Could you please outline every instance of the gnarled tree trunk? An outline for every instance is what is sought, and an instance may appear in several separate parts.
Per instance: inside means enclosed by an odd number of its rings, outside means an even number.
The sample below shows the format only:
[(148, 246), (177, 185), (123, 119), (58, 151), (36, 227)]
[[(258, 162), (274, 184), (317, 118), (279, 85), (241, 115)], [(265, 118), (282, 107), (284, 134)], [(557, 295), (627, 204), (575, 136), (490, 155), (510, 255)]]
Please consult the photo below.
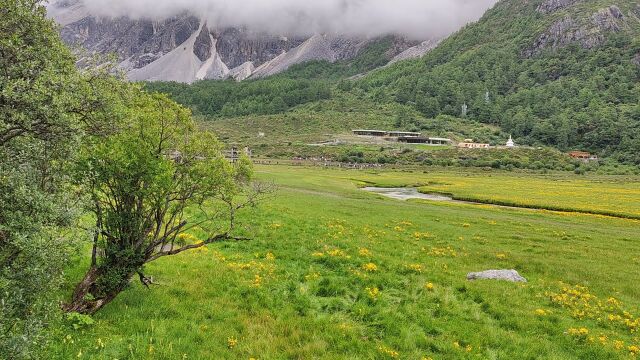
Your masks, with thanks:
[(131, 274), (122, 280), (121, 284), (107, 293), (99, 295), (97, 293), (97, 284), (102, 274), (99, 268), (92, 266), (85, 275), (82, 281), (77, 285), (69, 302), (62, 305), (63, 312), (77, 312), (83, 314), (91, 315), (95, 313), (115, 299), (119, 293), (123, 291), (126, 286), (135, 273)]

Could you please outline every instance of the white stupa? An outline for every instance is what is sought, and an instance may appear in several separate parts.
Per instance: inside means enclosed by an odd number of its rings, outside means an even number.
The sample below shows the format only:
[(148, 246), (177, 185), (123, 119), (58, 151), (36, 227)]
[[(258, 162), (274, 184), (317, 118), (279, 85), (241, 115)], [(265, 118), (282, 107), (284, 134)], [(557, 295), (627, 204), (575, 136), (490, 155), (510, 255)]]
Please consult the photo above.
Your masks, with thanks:
[(511, 148), (517, 147), (516, 146), (514, 140), (513, 141), (511, 134), (510, 137), (508, 141), (507, 142), (506, 147)]

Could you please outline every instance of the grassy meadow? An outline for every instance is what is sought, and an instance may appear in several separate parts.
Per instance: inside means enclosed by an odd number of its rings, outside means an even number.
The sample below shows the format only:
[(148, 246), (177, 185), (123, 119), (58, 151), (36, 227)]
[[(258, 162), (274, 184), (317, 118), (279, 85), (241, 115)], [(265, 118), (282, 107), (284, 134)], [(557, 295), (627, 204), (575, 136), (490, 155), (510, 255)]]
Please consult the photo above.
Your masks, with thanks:
[[(203, 250), (162, 259), (145, 269), (160, 284), (149, 291), (137, 282), (95, 317), (94, 325), (63, 328), (51, 348), (52, 359), (132, 359), (633, 359), (640, 351), (640, 221), (592, 215), (454, 203), (391, 200), (357, 189), (366, 183), (387, 186), (420, 185), (423, 190), (544, 205), (565, 204), (573, 208), (640, 213), (640, 179), (631, 177), (579, 177), (572, 175), (535, 176), (503, 172), (397, 171), (357, 171), (279, 166), (257, 166), (258, 178), (278, 184), (277, 195), (243, 216), (252, 241), (211, 245)], [(467, 282), (466, 273), (490, 269), (516, 269), (530, 282), (521, 284), (489, 281)], [(77, 260), (68, 273), (69, 286), (82, 274), (89, 256)]]
[(455, 199), (526, 207), (571, 210), (640, 218), (640, 183), (637, 176), (577, 176), (567, 173), (544, 174), (488, 171), (469, 169), (458, 169), (445, 171), (383, 172), (356, 177), (366, 183), (384, 187), (417, 186), (421, 192), (451, 194)]
[[(363, 94), (355, 95), (337, 91), (334, 98), (303, 105), (283, 114), (269, 115), (252, 115), (236, 117), (216, 118), (201, 116), (199, 123), (202, 128), (213, 131), (226, 143), (236, 143), (252, 147), (254, 151), (265, 152), (270, 148), (283, 145), (316, 143), (335, 139), (337, 135), (349, 135), (353, 129), (372, 128), (387, 130), (407, 130), (408, 126), (418, 127), (414, 131), (421, 131), (430, 136), (443, 136), (455, 138), (476, 138), (485, 141), (494, 141), (503, 142), (508, 136), (495, 127), (468, 120), (451, 118), (441, 119), (427, 119), (411, 108), (395, 103), (376, 102)], [(397, 113), (403, 113), (411, 124), (405, 123), (398, 124)], [(258, 137), (261, 132), (264, 136)]]

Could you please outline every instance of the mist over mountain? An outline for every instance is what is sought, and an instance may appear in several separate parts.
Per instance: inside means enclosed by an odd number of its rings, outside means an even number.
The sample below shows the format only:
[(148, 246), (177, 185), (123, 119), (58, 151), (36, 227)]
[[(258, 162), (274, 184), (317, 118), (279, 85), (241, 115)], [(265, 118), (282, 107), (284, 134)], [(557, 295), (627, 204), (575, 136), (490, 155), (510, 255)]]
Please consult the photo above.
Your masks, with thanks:
[(206, 19), (210, 27), (215, 28), (241, 27), (258, 32), (265, 32), (273, 35), (308, 36), (318, 33), (330, 33), (356, 37), (366, 37), (395, 34), (418, 40), (445, 36), (455, 31), (468, 22), (476, 20), (498, 0), (398, 0), (394, 1), (382, 0), (329, 0), (317, 1), (295, 0), (175, 0), (82, 0), (91, 15), (113, 17), (126, 16), (133, 19), (165, 19), (186, 12)]
[[(432, 0), (400, 0), (393, 2), (382, 0), (332, 0), (317, 2), (290, 0), (242, 0), (238, 1), (216, 0), (185, 0), (179, 1), (157, 0), (126, 1), (82, 0), (52, 0), (47, 7), (48, 14), (60, 24), (62, 38), (69, 45), (82, 47), (93, 54), (115, 54), (129, 79), (137, 81), (173, 81), (189, 83), (199, 80), (233, 78), (237, 80), (270, 76), (286, 70), (293, 65), (315, 60), (333, 62), (351, 60), (372, 46), (378, 46), (378, 56), (363, 71), (398, 60), (422, 56), (437, 45), (439, 41), (469, 22), (477, 19), (498, 0), (456, 0), (444, 2)], [(381, 49), (380, 40), (385, 44)]]

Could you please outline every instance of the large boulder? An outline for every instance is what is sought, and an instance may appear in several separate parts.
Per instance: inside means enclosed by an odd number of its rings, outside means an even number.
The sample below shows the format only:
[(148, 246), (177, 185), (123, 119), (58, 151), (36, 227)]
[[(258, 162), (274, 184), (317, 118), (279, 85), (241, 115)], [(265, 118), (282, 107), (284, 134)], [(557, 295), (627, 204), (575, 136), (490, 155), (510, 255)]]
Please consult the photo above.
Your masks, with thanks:
[(527, 280), (523, 277), (515, 270), (488, 270), (486, 271), (469, 273), (467, 276), (467, 280), (473, 281), (476, 280), (501, 280), (515, 282), (527, 282)]

